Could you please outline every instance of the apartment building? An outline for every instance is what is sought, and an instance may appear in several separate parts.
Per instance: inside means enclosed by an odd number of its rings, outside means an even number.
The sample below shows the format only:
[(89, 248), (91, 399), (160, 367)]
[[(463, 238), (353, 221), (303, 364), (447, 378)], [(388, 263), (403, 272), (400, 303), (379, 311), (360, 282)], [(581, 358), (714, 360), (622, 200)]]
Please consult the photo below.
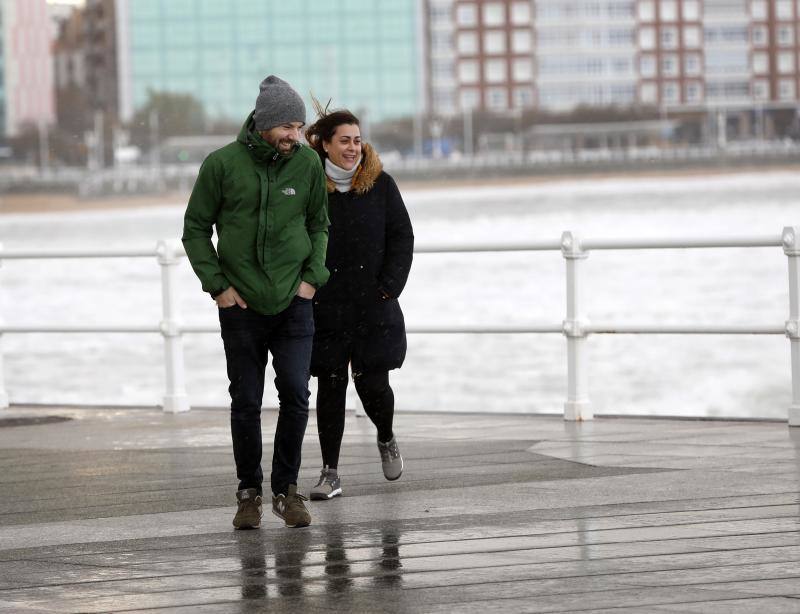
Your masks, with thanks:
[[(498, 0), (483, 2), (471, 0), (455, 0), (452, 5), (453, 33), (452, 39), (455, 82), (455, 107), (459, 110), (479, 108), (500, 111), (529, 108), (536, 104), (534, 65), (534, 52), (533, 5), (530, 0)], [(439, 110), (434, 104), (434, 112)]]
[(38, 126), (52, 123), (54, 118), (54, 101), (52, 83), (52, 65), (50, 51), (50, 23), (45, 0), (0, 0), (0, 139), (16, 136), (28, 124)]
[(451, 115), (475, 108), (505, 112), (532, 107), (553, 111), (568, 111), (580, 106), (635, 105), (654, 106), (666, 111), (717, 108), (783, 108), (797, 104), (800, 87), (800, 0), (428, 0), (426, 11), (431, 49), (429, 89), (430, 108), (439, 115)]

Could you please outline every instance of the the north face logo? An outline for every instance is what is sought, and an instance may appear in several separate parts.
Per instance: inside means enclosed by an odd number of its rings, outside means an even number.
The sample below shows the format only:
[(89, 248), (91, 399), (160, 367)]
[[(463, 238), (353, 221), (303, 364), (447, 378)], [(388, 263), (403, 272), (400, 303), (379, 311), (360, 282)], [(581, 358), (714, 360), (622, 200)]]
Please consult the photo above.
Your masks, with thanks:
[(293, 196), (296, 194), (295, 189), (291, 187), (287, 187), (282, 190), (282, 193), (287, 196)]

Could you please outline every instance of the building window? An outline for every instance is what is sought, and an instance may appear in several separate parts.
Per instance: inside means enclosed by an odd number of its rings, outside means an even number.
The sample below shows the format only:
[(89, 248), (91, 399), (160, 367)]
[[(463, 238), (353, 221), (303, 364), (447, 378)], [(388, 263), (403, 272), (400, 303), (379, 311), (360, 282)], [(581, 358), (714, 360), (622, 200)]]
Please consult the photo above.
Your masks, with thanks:
[(760, 52), (752, 54), (752, 69), (755, 74), (762, 75), (768, 74), (769, 70), (769, 56), (765, 53)]
[(796, 89), (794, 80), (784, 79), (779, 81), (778, 88), (778, 96), (780, 100), (791, 100), (795, 98)]
[(685, 26), (683, 29), (683, 46), (689, 48), (695, 48), (700, 47), (701, 42), (700, 39), (700, 28), (697, 26)]
[(619, 46), (630, 47), (634, 42), (634, 34), (632, 28), (613, 28), (608, 31), (608, 42), (610, 46)]
[(461, 61), (458, 66), (458, 78), (460, 83), (467, 84), (477, 83), (479, 79), (479, 66), (477, 61), (471, 60), (467, 61)]
[(431, 76), (433, 80), (439, 83), (445, 82), (449, 83), (453, 81), (454, 73), (454, 64), (450, 61), (434, 60), (431, 64)]
[(794, 31), (792, 26), (783, 25), (777, 28), (777, 38), (779, 46), (792, 46), (794, 43)]
[(471, 27), (477, 25), (478, 17), (476, 4), (461, 4), (457, 6), (456, 15), (456, 20), (459, 26)]
[(513, 91), (513, 104), (515, 108), (528, 108), (533, 106), (533, 91), (529, 88), (515, 88)]
[(698, 0), (683, 0), (682, 7), (682, 16), (684, 21), (691, 21), (700, 19), (700, 9)]
[(513, 52), (518, 54), (525, 53), (530, 53), (532, 50), (532, 42), (531, 31), (518, 29), (512, 32), (512, 38), (511, 43)]
[[(607, 8), (609, 17), (613, 19), (627, 19), (635, 16), (635, 2), (631, 0), (619, 0), (610, 2)], [(631, 98), (633, 97), (631, 93)]]
[(657, 94), (657, 87), (655, 83), (645, 83), (640, 86), (639, 93), (639, 98), (641, 103), (646, 104), (654, 104), (658, 101)]
[(506, 52), (506, 35), (505, 31), (499, 30), (495, 30), (493, 31), (487, 31), (484, 33), (483, 44), (483, 50), (484, 54), (502, 54)]
[(768, 81), (764, 80), (755, 80), (752, 85), (752, 95), (755, 100), (764, 101), (769, 100), (769, 86)]
[(663, 83), (662, 101), (666, 103), (678, 103), (680, 100), (680, 88), (678, 84), (673, 82)]
[(767, 42), (768, 34), (766, 26), (761, 25), (752, 26), (751, 32), (751, 36), (752, 44), (759, 47), (767, 46)]
[(782, 52), (778, 54), (777, 60), (778, 72), (781, 74), (786, 74), (793, 73), (795, 69), (795, 60), (793, 52)]
[(679, 67), (676, 55), (672, 54), (664, 55), (661, 59), (661, 66), (662, 76), (667, 77), (675, 77), (679, 75)]
[(639, 32), (639, 45), (641, 49), (649, 50), (650, 49), (655, 49), (655, 29), (651, 27), (642, 27)]
[(499, 59), (497, 60), (487, 60), (484, 64), (484, 78), (487, 83), (504, 83), (507, 79), (507, 63), (505, 59)]
[(707, 45), (712, 43), (719, 44), (745, 44), (748, 40), (748, 34), (747, 27), (743, 25), (721, 25), (712, 27), (706, 27), (704, 34), (704, 41)]
[(687, 76), (700, 76), (702, 67), (701, 64), (700, 54), (687, 54), (684, 58), (684, 71)]
[(446, 4), (431, 4), (429, 13), (431, 21), (439, 23), (449, 23), (451, 20), (451, 6)]
[(448, 114), (453, 112), (455, 104), (454, 96), (450, 90), (446, 92), (435, 92), (433, 96), (434, 100), (432, 101), (437, 112), (444, 114)]
[(758, 20), (768, 20), (767, 0), (751, 0), (751, 15), (753, 19)]
[(453, 47), (453, 38), (451, 33), (447, 32), (431, 32), (431, 52), (434, 54), (451, 54)]
[(460, 92), (460, 105), (463, 110), (467, 110), (477, 108), (480, 104), (480, 94), (479, 90), (472, 88), (465, 89)]
[(660, 32), (660, 40), (662, 48), (667, 49), (676, 49), (678, 46), (678, 39), (677, 28), (673, 27), (663, 27)]
[(531, 14), (531, 6), (530, 2), (514, 2), (511, 7), (511, 23), (517, 25), (529, 25), (532, 23)]
[(505, 88), (491, 88), (487, 90), (486, 99), (487, 107), (491, 109), (500, 111), (508, 109), (508, 96)]
[(678, 16), (677, 13), (677, 4), (676, 0), (660, 0), (660, 18), (662, 22), (667, 21), (676, 21)]
[(630, 58), (611, 58), (611, 66), (612, 72), (616, 75), (627, 75), (631, 74), (632, 68), (632, 63)]
[(686, 101), (688, 103), (697, 103), (702, 101), (702, 84), (695, 82), (691, 82), (686, 85), (685, 89)]
[(656, 63), (655, 56), (651, 55), (642, 55), (639, 60), (639, 72), (642, 77), (655, 77), (657, 72), (656, 69)]
[(504, 25), (506, 20), (505, 13), (505, 5), (500, 2), (490, 2), (483, 4), (483, 22), (484, 26), (497, 26)]
[(776, 18), (783, 20), (790, 20), (794, 18), (792, 4), (791, 0), (778, 0), (776, 4)]
[(528, 59), (515, 59), (512, 63), (512, 77), (515, 82), (524, 82), (531, 81), (533, 77), (533, 70), (532, 61)]
[(655, 21), (655, 4), (654, 0), (640, 0), (638, 4), (638, 17), (640, 21)]
[(478, 46), (478, 38), (475, 32), (469, 31), (471, 32), (461, 32), (458, 34), (457, 45), (457, 50), (460, 55), (477, 55), (479, 51)]

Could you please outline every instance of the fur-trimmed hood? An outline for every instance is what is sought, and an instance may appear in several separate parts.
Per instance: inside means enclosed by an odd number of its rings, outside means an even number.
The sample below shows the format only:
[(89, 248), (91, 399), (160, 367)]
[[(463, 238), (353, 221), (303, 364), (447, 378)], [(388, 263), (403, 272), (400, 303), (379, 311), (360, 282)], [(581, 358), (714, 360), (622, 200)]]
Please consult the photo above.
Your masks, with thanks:
[[(362, 143), (362, 160), (352, 180), (351, 191), (355, 191), (359, 195), (367, 194), (373, 187), (378, 177), (382, 171), (382, 164), (377, 153), (369, 143)], [(327, 190), (330, 194), (336, 191), (336, 187), (331, 178), (326, 176)]]

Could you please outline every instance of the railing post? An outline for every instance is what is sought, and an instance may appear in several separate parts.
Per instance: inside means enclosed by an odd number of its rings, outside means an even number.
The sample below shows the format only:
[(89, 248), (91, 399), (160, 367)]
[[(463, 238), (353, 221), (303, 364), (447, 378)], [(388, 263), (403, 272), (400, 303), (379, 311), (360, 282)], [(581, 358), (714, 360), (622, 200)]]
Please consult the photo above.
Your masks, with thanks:
[(563, 333), (567, 339), (568, 373), (568, 382), (567, 399), (564, 406), (564, 419), (570, 421), (593, 420), (593, 413), (588, 394), (588, 380), (587, 331), (588, 319), (583, 315), (582, 297), (583, 285), (581, 281), (583, 267), (582, 263), (588, 256), (588, 252), (583, 250), (578, 238), (568, 231), (561, 234), (561, 252), (566, 261), (567, 310), (566, 318), (563, 322)]
[[(9, 407), (9, 398), (5, 387), (4, 372), (3, 343), (3, 334), (0, 328), (0, 409), (4, 409)], [(2, 267), (2, 243), (0, 243), (0, 267)], [(3, 323), (2, 314), (0, 314), (0, 326)]]
[(165, 345), (166, 388), (163, 404), (163, 411), (171, 413), (176, 413), (190, 410), (188, 395), (185, 386), (185, 375), (184, 356), (180, 323), (177, 314), (177, 304), (175, 274), (177, 266), (180, 260), (180, 243), (176, 240), (160, 240), (157, 246), (157, 252), (158, 262), (161, 267), (162, 293), (162, 319), (160, 326)]
[(800, 426), (800, 226), (784, 228), (782, 234), (783, 249), (788, 258), (790, 311), (785, 327), (786, 335), (789, 339), (791, 348), (792, 402), (788, 411), (788, 426)]

